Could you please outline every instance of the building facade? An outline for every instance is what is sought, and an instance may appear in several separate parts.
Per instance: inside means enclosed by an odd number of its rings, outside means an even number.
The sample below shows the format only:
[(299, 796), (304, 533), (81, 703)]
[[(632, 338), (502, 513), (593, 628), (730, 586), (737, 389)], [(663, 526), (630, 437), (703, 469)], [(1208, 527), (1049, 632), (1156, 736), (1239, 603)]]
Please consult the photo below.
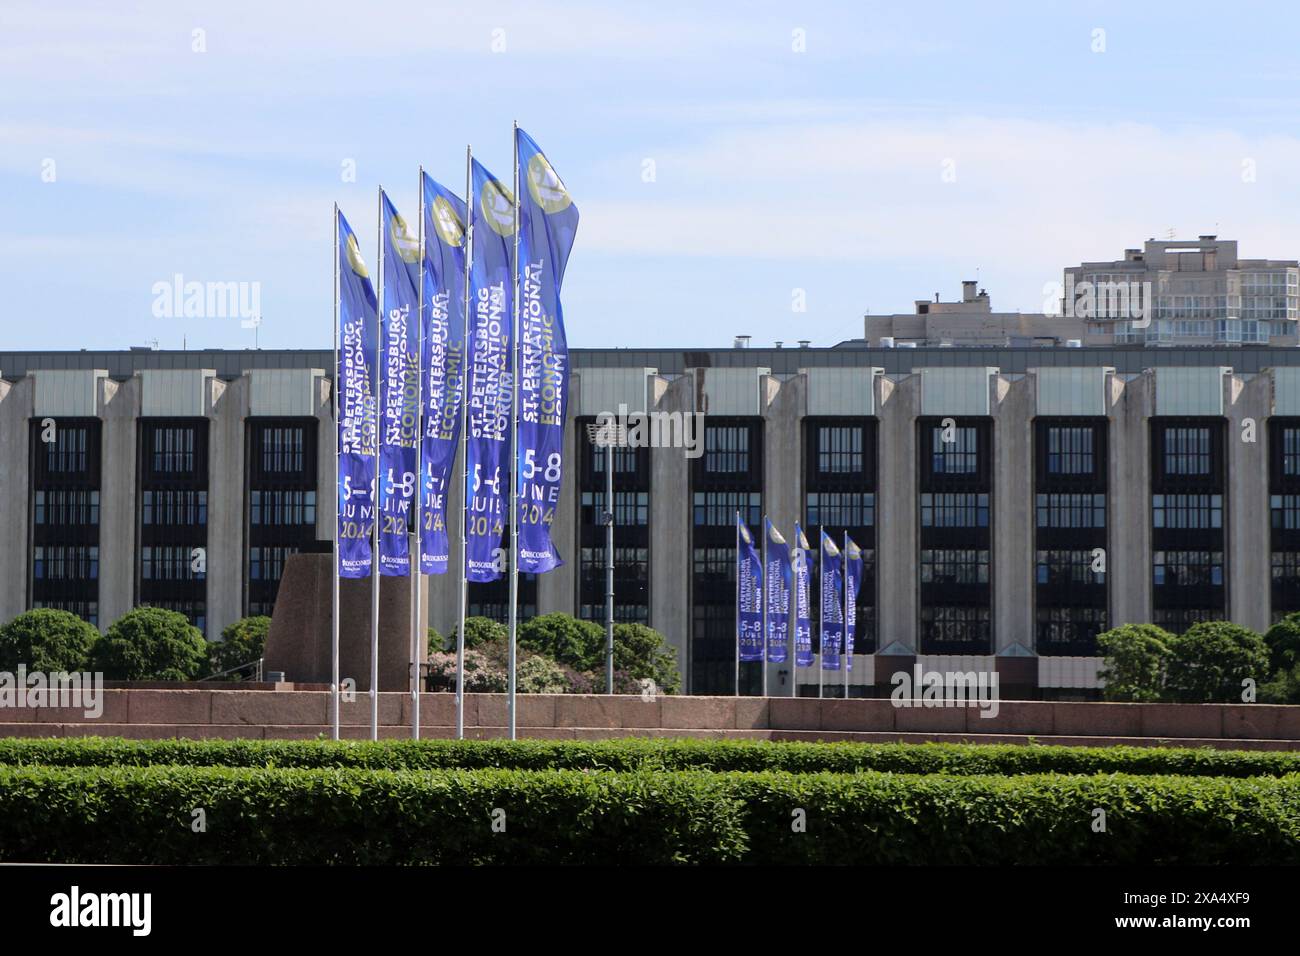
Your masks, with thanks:
[[(881, 694), (895, 670), (913, 663), (999, 669), (1005, 681), (1048, 695), (1095, 692), (1098, 632), (1121, 623), (1151, 621), (1177, 632), (1200, 620), (1229, 619), (1259, 630), (1300, 605), (1300, 350), (1275, 348), (871, 348), (856, 343), (829, 349), (573, 350), (564, 491), (552, 530), (566, 565), (520, 582), (521, 615), (561, 611), (603, 620), (605, 468), (613, 466), (617, 618), (660, 629), (676, 650), (687, 690), (700, 694), (734, 693), (734, 515), (738, 510), (756, 532), (765, 513), (790, 537), (798, 520), (814, 543), (823, 528), (839, 541), (848, 533), (866, 555), (851, 694)], [(284, 559), (295, 551), (328, 549), (333, 525), (334, 439), (328, 351), (0, 353), (0, 529), (11, 546), (0, 551), (0, 621), (36, 606), (66, 607), (103, 628), (137, 603), (173, 607), (213, 637), (243, 615), (270, 612)], [(607, 457), (582, 426), (619, 412), (654, 416), (634, 444)], [(457, 616), (457, 578), (447, 574), (430, 580), (429, 623), (449, 634)], [(769, 664), (771, 694), (816, 693), (817, 671)], [(507, 587), (501, 582), (470, 586), (470, 612), (505, 618)], [(757, 664), (742, 668), (740, 692), (756, 692), (762, 677)]]

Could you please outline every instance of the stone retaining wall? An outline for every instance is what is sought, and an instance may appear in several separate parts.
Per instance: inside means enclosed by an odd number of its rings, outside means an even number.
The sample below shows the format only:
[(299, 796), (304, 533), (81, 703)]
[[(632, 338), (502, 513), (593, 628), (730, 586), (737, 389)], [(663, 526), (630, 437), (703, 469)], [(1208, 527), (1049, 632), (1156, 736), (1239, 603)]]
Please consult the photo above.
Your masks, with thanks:
[[(1082, 744), (1170, 744), (1258, 749), (1300, 749), (1300, 706), (1207, 704), (1199, 705), (1002, 701), (996, 718), (982, 717), (979, 708), (896, 707), (891, 700), (664, 696), (648, 701), (635, 696), (573, 695), (520, 695), (517, 725), (520, 736), (579, 739), (625, 736), (683, 736), (803, 740), (1032, 742)], [(330, 734), (328, 691), (174, 689), (106, 689), (101, 717), (89, 720), (77, 709), (0, 708), (0, 736), (63, 736), (307, 738)], [(469, 694), (464, 708), (468, 737), (504, 737), (507, 718), (504, 694)], [(454, 698), (450, 693), (421, 695), (421, 736), (452, 737), (455, 723)], [(379, 694), (380, 735), (386, 737), (409, 737), (411, 699), (407, 693)], [(342, 733), (350, 739), (369, 736), (369, 698), (363, 694), (341, 708)]]

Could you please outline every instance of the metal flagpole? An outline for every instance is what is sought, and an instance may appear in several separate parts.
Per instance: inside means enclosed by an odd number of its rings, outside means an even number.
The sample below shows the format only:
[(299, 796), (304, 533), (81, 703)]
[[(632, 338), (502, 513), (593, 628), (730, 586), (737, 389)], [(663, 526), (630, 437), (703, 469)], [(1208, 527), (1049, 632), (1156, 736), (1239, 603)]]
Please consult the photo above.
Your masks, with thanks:
[(334, 496), (335, 508), (332, 587), (331, 648), (331, 694), (330, 703), (332, 739), (336, 741), (340, 739), (339, 695), (340, 673), (340, 579), (339, 568), (340, 558), (338, 472), (341, 464), (338, 446), (338, 434), (340, 414), (339, 334), (341, 283), (339, 261), (339, 210), (336, 202), (334, 208), (334, 312), (333, 335), (333, 404), (335, 431), (335, 463), (336, 467)]
[(613, 634), (614, 630), (614, 525), (615, 522), (613, 473), (614, 469), (614, 435), (608, 435), (609, 442), (605, 447), (605, 457), (606, 479), (605, 485), (606, 539), (606, 646), (605, 651), (606, 663), (605, 667), (607, 694), (613, 694), (614, 650)]
[(510, 495), (511, 503), (510, 545), (508, 680), (508, 705), (509, 739), (516, 740), (516, 645), (518, 617), (518, 481), (519, 361), (519, 299), (520, 293), (518, 264), (519, 242), (519, 158), (517, 144), (518, 125), (513, 123), (512, 146), (514, 154), (514, 182), (512, 280), (514, 287), (512, 318), (511, 427)]
[(384, 272), (383, 211), (383, 191), (380, 185), (378, 208), (378, 264), (376, 382), (374, 525), (372, 531), (372, 560), (371, 565), (372, 583), (371, 633), (369, 694), (370, 698), (370, 728), (372, 741), (378, 740), (378, 668), (380, 589), (380, 526), (382, 518), (382, 479), (380, 465), (380, 432), (382, 428), (384, 389), (384, 377), (381, 371), (383, 363), (383, 276)]
[(425, 371), (423, 364), (424, 332), (424, 226), (425, 212), (422, 164), (418, 171), (419, 217), (417, 255), (417, 359), (416, 363), (417, 377), (415, 427), (415, 481), (412, 510), (414, 518), (414, 539), (409, 550), (409, 572), (412, 580), (411, 667), (412, 737), (418, 740), (420, 736), (420, 678), (419, 645), (423, 608), (420, 566), (422, 539), (422, 498), (423, 486), (422, 443), (424, 428), (423, 388)]
[(763, 536), (761, 553), (762, 569), (762, 592), (761, 597), (762, 619), (762, 654), (761, 658), (762, 678), (762, 697), (768, 697), (768, 654), (769, 572), (767, 556), (768, 552), (768, 529), (767, 516), (764, 514), (762, 529)]
[(470, 287), (473, 240), (472, 221), (472, 206), (475, 201), (472, 190), (472, 148), (467, 145), (466, 156), (466, 218), (463, 229), (465, 247), (463, 301), (463, 351), (460, 405), (460, 452), (462, 467), (462, 506), (459, 511), (460, 548), (461, 552), (460, 573), (459, 608), (456, 647), (456, 739), (464, 739), (464, 672), (465, 632), (467, 605), (467, 550), (466, 513), (471, 500), (467, 454), (468, 405), (472, 347), (470, 328)]
[[(787, 606), (788, 611), (787, 620), (787, 626), (790, 633), (790, 654), (792, 682), (792, 688), (791, 697), (798, 697), (798, 673), (797, 644), (798, 610), (797, 578), (794, 578), (790, 602)], [(799, 534), (796, 528), (795, 543), (796, 553), (803, 553)], [(807, 561), (807, 556), (804, 552), (802, 560)]]
[(823, 696), (824, 670), (824, 663), (825, 649), (824, 645), (825, 633), (824, 629), (825, 597), (822, 591), (826, 584), (826, 577), (823, 570), (824, 566), (824, 537), (819, 526), (819, 559), (818, 563), (819, 585), (819, 606), (818, 653), (816, 659), (818, 670), (818, 696), (820, 700)]
[(739, 696), (740, 656), (741, 623), (740, 594), (740, 564), (741, 560), (740, 543), (740, 513), (737, 509), (735, 516), (735, 549), (733, 561), (734, 565), (736, 602), (735, 653), (735, 671), (734, 696)]

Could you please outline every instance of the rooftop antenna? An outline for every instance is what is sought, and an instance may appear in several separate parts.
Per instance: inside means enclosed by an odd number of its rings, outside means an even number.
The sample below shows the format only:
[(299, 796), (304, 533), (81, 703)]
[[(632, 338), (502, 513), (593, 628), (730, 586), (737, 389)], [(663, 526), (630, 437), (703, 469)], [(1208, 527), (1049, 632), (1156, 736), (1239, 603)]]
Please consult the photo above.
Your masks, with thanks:
[(1176, 236), (1176, 230), (1171, 226), (1166, 232), (1166, 238), (1171, 241), (1175, 240)]
[(255, 343), (254, 348), (256, 351), (259, 347), (259, 331), (262, 320), (260, 314), (241, 321), (241, 327), (246, 328), (250, 328), (254, 330)]

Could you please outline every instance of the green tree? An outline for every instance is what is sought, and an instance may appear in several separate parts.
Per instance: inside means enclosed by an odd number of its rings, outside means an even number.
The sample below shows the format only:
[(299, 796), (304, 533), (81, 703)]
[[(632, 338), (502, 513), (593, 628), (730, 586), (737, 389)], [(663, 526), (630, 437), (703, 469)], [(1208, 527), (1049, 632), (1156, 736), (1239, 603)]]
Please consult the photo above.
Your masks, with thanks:
[(20, 663), (29, 671), (39, 671), (44, 673), (81, 671), (87, 669), (92, 649), (99, 636), (97, 628), (70, 612), (53, 609), (34, 609), (21, 614), (0, 629), (0, 670), (14, 673)]
[[(259, 660), (264, 656), (266, 640), (272, 620), (267, 616), (252, 616), (232, 623), (222, 631), (222, 641), (209, 643), (211, 673), (215, 674)], [(234, 680), (242, 679), (240, 674), (226, 675), (225, 679)]]
[(427, 653), (430, 655), (437, 653), (442, 653), (448, 649), (446, 642), (442, 635), (436, 629), (430, 625), (427, 629)]
[(1268, 647), (1270, 658), (1270, 671), (1289, 671), (1300, 663), (1300, 612), (1292, 612), (1274, 624), (1265, 632), (1264, 639)]
[(208, 647), (203, 635), (180, 613), (155, 607), (138, 607), (126, 613), (114, 623), (94, 646), (92, 658), (94, 668), (110, 679), (125, 680), (164, 680), (179, 681), (192, 680), (200, 676), (208, 662)]
[[(652, 679), (661, 693), (674, 694), (680, 690), (681, 679), (676, 660), (676, 653), (661, 633), (645, 625), (634, 623), (621, 623), (614, 626), (614, 670), (623, 672), (635, 680)], [(600, 679), (603, 684), (603, 656), (600, 668)]]
[(518, 645), (547, 656), (558, 662), (580, 671), (589, 670), (603, 665), (604, 631), (602, 627), (591, 622), (580, 620), (570, 615), (556, 612), (535, 617), (523, 623), (518, 630)]
[[(508, 641), (508, 630), (507, 626), (487, 617), (470, 616), (465, 619), (465, 646), (467, 650), (478, 648), (484, 645)], [(457, 638), (458, 628), (454, 626), (448, 639), (448, 649), (454, 651)]]
[(1149, 624), (1124, 624), (1098, 635), (1097, 641), (1105, 659), (1098, 675), (1104, 683), (1104, 696), (1106, 700), (1136, 702), (1157, 701), (1163, 698), (1166, 668), (1170, 657), (1170, 643), (1174, 636), (1158, 626)]
[(1248, 628), (1227, 621), (1202, 621), (1171, 641), (1166, 684), (1173, 698), (1186, 702), (1242, 702), (1243, 680), (1250, 678), (1263, 685), (1268, 679), (1269, 653), (1263, 637)]

